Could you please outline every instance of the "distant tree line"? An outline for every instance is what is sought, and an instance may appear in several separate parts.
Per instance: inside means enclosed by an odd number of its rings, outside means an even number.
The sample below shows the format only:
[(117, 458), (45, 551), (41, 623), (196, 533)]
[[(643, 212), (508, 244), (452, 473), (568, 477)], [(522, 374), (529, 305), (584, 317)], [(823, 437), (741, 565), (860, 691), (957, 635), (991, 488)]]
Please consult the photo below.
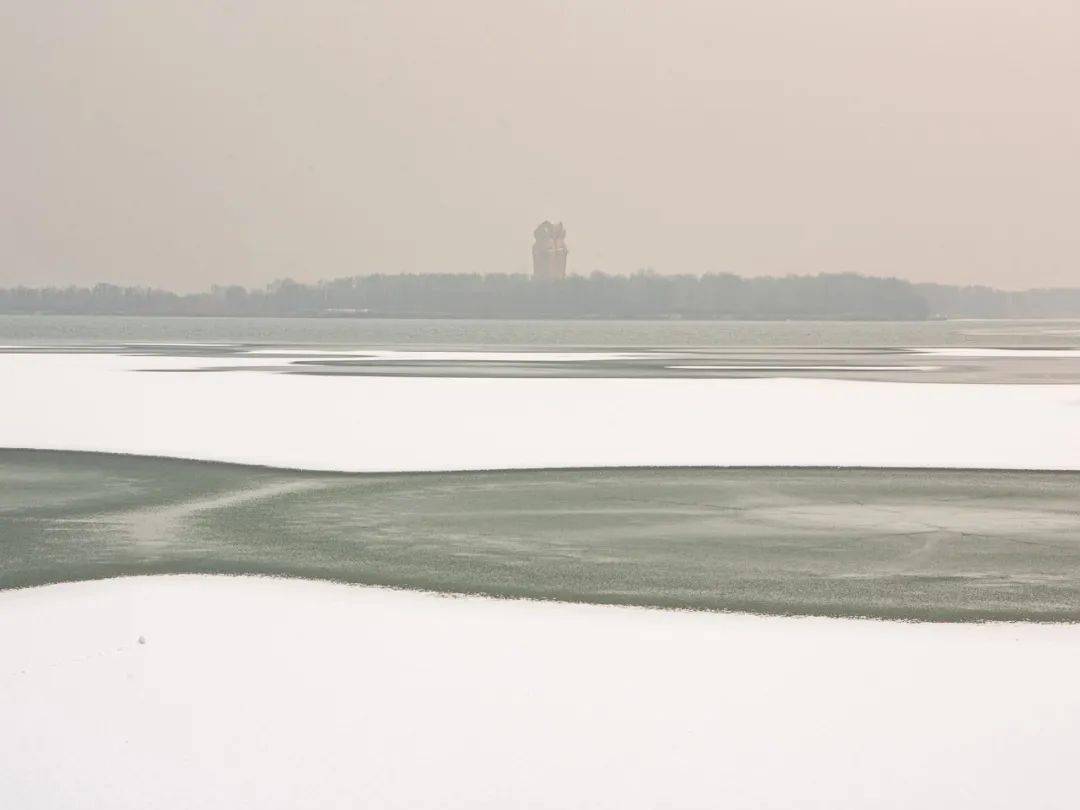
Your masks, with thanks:
[(926, 301), (933, 315), (958, 318), (968, 317), (975, 318), (1067, 318), (1080, 316), (1080, 288), (1046, 288), (1021, 291), (1005, 291), (983, 286), (969, 286), (963, 287), (935, 284), (920, 284), (915, 287)]
[(915, 320), (939, 317), (1063, 317), (1080, 315), (1080, 289), (1041, 290), (1013, 293), (978, 287), (961, 288), (847, 274), (746, 278), (730, 274), (665, 276), (645, 271), (626, 276), (597, 273), (554, 281), (537, 281), (526, 275), (462, 274), (364, 275), (305, 284), (286, 279), (259, 289), (218, 285), (203, 293), (179, 294), (157, 289), (99, 284), (92, 287), (0, 288), (0, 313), (19, 313), (160, 315), (299, 316), (603, 319), (608, 318)]

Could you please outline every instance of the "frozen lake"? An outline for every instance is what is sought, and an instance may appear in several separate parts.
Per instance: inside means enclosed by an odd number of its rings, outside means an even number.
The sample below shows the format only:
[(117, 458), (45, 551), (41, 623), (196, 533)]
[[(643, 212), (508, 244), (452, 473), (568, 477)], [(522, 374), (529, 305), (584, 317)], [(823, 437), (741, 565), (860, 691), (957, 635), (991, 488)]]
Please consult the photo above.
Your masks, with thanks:
[(1, 587), (140, 573), (267, 573), (468, 593), (755, 612), (944, 619), (1074, 619), (1080, 616), (1077, 562), (1080, 512), (1080, 322), (937, 322), (913, 324), (490, 322), (266, 319), (28, 318), (0, 317), (0, 447), (57, 452), (0, 451)]
[(1073, 322), (962, 322), (906, 324), (597, 323), (0, 317), (0, 800), (17, 807), (612, 807), (1072, 807), (1080, 667), (1080, 324)]

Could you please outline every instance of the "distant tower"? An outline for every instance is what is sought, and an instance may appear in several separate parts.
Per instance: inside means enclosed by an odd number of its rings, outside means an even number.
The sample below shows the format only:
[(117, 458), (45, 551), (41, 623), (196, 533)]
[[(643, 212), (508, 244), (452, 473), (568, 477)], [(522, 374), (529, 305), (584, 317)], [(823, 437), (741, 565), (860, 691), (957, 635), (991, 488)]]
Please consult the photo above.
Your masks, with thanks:
[(533, 278), (537, 280), (552, 280), (565, 279), (568, 250), (565, 243), (565, 228), (561, 222), (554, 224), (548, 221), (544, 221), (534, 231), (535, 242), (532, 248), (533, 264)]

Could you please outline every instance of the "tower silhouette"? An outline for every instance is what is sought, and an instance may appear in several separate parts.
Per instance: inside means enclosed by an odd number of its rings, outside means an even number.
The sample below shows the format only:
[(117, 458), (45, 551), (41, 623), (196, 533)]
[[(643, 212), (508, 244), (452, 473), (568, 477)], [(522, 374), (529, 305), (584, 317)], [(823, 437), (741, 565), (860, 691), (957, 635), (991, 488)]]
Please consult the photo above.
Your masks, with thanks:
[(544, 220), (534, 231), (535, 240), (532, 248), (533, 264), (533, 278), (537, 280), (555, 280), (565, 278), (568, 249), (565, 243), (565, 229), (562, 223), (554, 223)]

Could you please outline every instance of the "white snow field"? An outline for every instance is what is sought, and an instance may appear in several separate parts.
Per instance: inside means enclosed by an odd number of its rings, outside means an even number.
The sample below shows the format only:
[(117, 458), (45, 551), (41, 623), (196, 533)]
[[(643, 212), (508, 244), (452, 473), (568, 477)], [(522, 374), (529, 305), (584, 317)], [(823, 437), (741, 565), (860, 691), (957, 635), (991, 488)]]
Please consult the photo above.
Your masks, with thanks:
[[(275, 364), (267, 358), (145, 357), (102, 354), (0, 354), (0, 446), (128, 453), (323, 470), (390, 471), (612, 466), (727, 465), (933, 467), (1080, 469), (1080, 385), (929, 384), (809, 379), (546, 379), (334, 376), (283, 374), (259, 367)], [(191, 369), (233, 367), (239, 370), (194, 373)]]
[(753, 808), (1074, 808), (1077, 794), (1076, 753), (1080, 745), (1080, 626), (906, 624), (855, 620), (775, 618), (440, 596), (324, 583), (247, 578), (181, 576), (109, 580), (0, 592), (0, 794), (9, 808), (359, 808), (612, 808), (748, 809)]

